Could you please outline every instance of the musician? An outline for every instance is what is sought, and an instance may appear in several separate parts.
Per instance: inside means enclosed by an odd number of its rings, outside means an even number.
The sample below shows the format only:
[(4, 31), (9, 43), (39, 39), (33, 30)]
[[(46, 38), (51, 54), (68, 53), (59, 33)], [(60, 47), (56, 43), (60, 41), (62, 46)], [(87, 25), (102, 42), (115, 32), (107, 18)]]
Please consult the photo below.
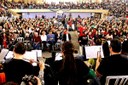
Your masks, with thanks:
[[(11, 81), (15, 82), (16, 83), (20, 84), (22, 80), (22, 76), (23, 77), (26, 75), (33, 75), (37, 76), (38, 73), (35, 73), (35, 70), (31, 63), (28, 62), (23, 60), (24, 59), (24, 55), (26, 50), (26, 48), (24, 44), (25, 43), (20, 42), (16, 44), (13, 50), (14, 58), (9, 61), (10, 62), (6, 62), (2, 65), (4, 66), (3, 70), (6, 76), (6, 82)], [(39, 72), (38, 70), (37, 72)]]

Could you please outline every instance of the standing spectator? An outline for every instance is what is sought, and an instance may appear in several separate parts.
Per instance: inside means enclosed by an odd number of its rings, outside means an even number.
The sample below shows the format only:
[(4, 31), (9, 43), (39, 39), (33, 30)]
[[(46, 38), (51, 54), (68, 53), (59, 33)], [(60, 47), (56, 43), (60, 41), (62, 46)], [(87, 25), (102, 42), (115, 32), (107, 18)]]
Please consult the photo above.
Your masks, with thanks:
[(78, 41), (81, 47), (83, 45), (84, 46), (88, 44), (88, 32), (85, 31), (83, 35), (81, 36), (79, 36)]
[(67, 29), (65, 29), (62, 39), (62, 41), (66, 42), (67, 41), (71, 41), (71, 36)]
[(72, 18), (69, 18), (68, 22), (67, 23), (67, 28), (70, 30), (68, 31), (72, 31)]

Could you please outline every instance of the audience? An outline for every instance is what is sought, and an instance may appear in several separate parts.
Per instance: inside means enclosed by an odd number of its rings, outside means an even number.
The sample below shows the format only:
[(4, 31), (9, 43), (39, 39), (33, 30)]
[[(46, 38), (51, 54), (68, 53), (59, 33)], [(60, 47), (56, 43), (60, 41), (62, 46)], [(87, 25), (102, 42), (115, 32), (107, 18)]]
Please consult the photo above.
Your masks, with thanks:
[[(44, 51), (47, 51), (48, 45), (49, 40), (50, 42), (48, 35), (50, 34), (47, 34), (51, 31), (54, 36), (53, 40), (51, 41), (55, 44), (59, 42), (60, 44), (62, 41), (66, 41), (66, 39), (69, 39), (70, 42), (72, 36), (71, 36), (69, 32), (68, 34), (69, 28), (64, 28), (65, 25), (69, 25), (67, 23), (68, 16), (66, 17), (65, 18), (65, 24), (63, 25), (62, 23), (60, 26), (58, 22), (57, 25), (54, 25), (54, 20), (56, 20), (61, 23), (63, 22), (54, 17), (50, 19), (45, 18), (43, 19), (39, 18), (35, 19), (14, 18), (10, 20), (10, 19), (0, 21), (1, 32), (0, 36), (0, 40), (5, 41), (0, 43), (0, 44), (2, 48), (8, 48), (15, 43), (15, 40), (19, 37), (23, 37), (24, 39), (24, 41), (26, 41), (30, 43), (31, 49), (39, 49), (43, 50), (42, 42), (44, 45)], [(75, 24), (76, 31), (80, 32), (79, 33), (79, 37), (78, 41), (80, 45), (95, 45), (100, 44), (98, 40), (110, 40), (116, 37), (126, 38), (127, 40), (128, 36), (128, 25), (127, 20), (122, 20), (122, 18), (115, 18), (113, 17), (110, 21), (106, 19), (107, 20), (101, 20), (95, 17), (91, 18), (81, 18), (77, 17), (79, 18), (74, 19), (76, 23)], [(44, 34), (48, 37), (44, 40), (46, 41), (46, 46), (45, 43), (41, 41), (42, 37), (42, 31), (46, 33)], [(38, 39), (38, 45), (33, 44), (37, 42), (37, 41)], [(97, 22), (101, 22), (101, 24), (98, 24), (97, 26)], [(35, 35), (38, 35), (38, 38), (35, 37)], [(69, 35), (68, 37), (65, 35)], [(3, 37), (4, 36), (6, 37)], [(50, 46), (51, 48), (51, 45)]]
[[(42, 85), (38, 77), (39, 75), (39, 70), (44, 71), (44, 77), (45, 85), (58, 85), (58, 81), (60, 85), (83, 85), (83, 83), (87, 84), (88, 75), (91, 74), (90, 68), (82, 61), (78, 59), (82, 59), (86, 56), (79, 55), (74, 49), (74, 47), (71, 41), (72, 37), (69, 31), (74, 31), (74, 30), (78, 32), (78, 42), (80, 46), (84, 46), (103, 45), (103, 50), (105, 58), (102, 59), (98, 56), (95, 69), (97, 77), (101, 80), (101, 85), (104, 85), (106, 76), (117, 75), (128, 75), (128, 70), (126, 66), (128, 65), (127, 49), (128, 41), (128, 21), (126, 18), (127, 14), (126, 9), (127, 4), (123, 2), (119, 1), (112, 2), (92, 3), (79, 3), (75, 4), (70, 2), (64, 3), (60, 2), (59, 4), (52, 3), (50, 4), (46, 3), (42, 4), (31, 3), (17, 2), (10, 2), (6, 0), (2, 0), (0, 3), (1, 4), (0, 9), (0, 44), (0, 48), (6, 48), (10, 50), (12, 49), (14, 53), (14, 58), (3, 64), (3, 71), (5, 74), (7, 83), (3, 84), (6, 85), (12, 84), (16, 85), (22, 83), (22, 78), (26, 75), (35, 75), (38, 82), (38, 85)], [(12, 9), (10, 8), (17, 9), (51, 9), (49, 10), (56, 9), (107, 9), (110, 13), (106, 19), (102, 20), (94, 16), (86, 18), (81, 18), (79, 14), (77, 18), (72, 18), (72, 14), (69, 14), (69, 16), (63, 15), (62, 19), (59, 17), (55, 18), (55, 17), (49, 19), (44, 16), (41, 17), (35, 16), (35, 19), (26, 19), (21, 17), (19, 18), (13, 17), (11, 13), (6, 9)], [(44, 69), (44, 66), (40, 65), (33, 67), (31, 63), (35, 61), (30, 60), (30, 62), (24, 61), (24, 54), (26, 50), (24, 43), (17, 43), (19, 39), (23, 39), (24, 42), (30, 43), (30, 45), (26, 45), (28, 50), (29, 46), (30, 46), (31, 50), (36, 49), (44, 51), (48, 51), (53, 52), (52, 58), (49, 59), (49, 65)], [(56, 54), (55, 49), (58, 45), (62, 53), (62, 60), (55, 61)], [(116, 37), (119, 40), (115, 40)], [(110, 45), (108, 44), (110, 40)], [(42, 76), (43, 73), (41, 72)], [(53, 78), (46, 78), (51, 77)], [(61, 47), (62, 44), (62, 49)], [(47, 63), (47, 58), (46, 61)], [(94, 58), (93, 61), (94, 63)], [(50, 75), (49, 73), (50, 70)]]
[(124, 16), (126, 13), (126, 5), (127, 5), (126, 3), (121, 1), (122, 0), (118, 1), (111, 2), (107, 1), (109, 2), (95, 3), (88, 3), (84, 2), (82, 3), (78, 3), (76, 4), (72, 2), (73, 3), (69, 2), (64, 2), (66, 3), (62, 2), (59, 2), (61, 3), (57, 4), (53, 2), (52, 1), (50, 5), (50, 3), (45, 3), (45, 2), (42, 4), (38, 4), (34, 2), (29, 3), (25, 3), (21, 1), (17, 2), (11, 2), (4, 0), (2, 0), (1, 5), (2, 3), (3, 8), (10, 9), (10, 8), (13, 9), (60, 9), (58, 8), (63, 9), (108, 9), (110, 11), (110, 15), (118, 17)]

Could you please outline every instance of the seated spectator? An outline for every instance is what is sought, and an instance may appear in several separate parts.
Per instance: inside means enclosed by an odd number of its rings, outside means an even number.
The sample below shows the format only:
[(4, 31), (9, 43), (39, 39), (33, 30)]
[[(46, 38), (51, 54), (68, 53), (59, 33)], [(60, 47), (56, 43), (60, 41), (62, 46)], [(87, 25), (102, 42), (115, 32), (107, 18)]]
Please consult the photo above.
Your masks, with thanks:
[(29, 33), (26, 33), (24, 40), (24, 44), (27, 46), (26, 50), (29, 51), (27, 50), (32, 50), (32, 46), (31, 42), (32, 44), (31, 40), (30, 35)]
[[(102, 60), (101, 60), (99, 56), (96, 63), (96, 73), (98, 77), (99, 77), (101, 81), (101, 85), (104, 85), (106, 77), (106, 76), (119, 75), (128, 75), (128, 70), (127, 66), (128, 64), (128, 60), (122, 57), (120, 53), (121, 53), (121, 42), (118, 40), (115, 39), (111, 41), (109, 49), (110, 51), (111, 56), (107, 57)], [(109, 84), (112, 85), (114, 84)]]
[(33, 42), (33, 48), (36, 49), (40, 49), (41, 43), (41, 39), (38, 33), (36, 32), (34, 33)]
[(45, 31), (42, 31), (42, 35), (40, 35), (42, 43), (42, 50), (45, 51), (47, 47), (46, 45), (47, 41), (47, 36)]
[(48, 35), (47, 33), (47, 40), (50, 45), (49, 47), (49, 51), (52, 51), (53, 50), (53, 46), (55, 43), (55, 35), (54, 33), (53, 35), (51, 30)]
[(34, 68), (31, 63), (24, 61), (24, 56), (26, 49), (25, 45), (21, 42), (19, 43), (17, 43), (14, 48), (13, 52), (14, 56), (15, 57), (8, 62), (5, 61), (4, 65), (2, 66), (4, 67), (3, 70), (4, 71), (6, 76), (6, 80), (7, 82), (12, 81), (16, 83), (20, 84), (22, 80), (22, 77), (26, 75), (34, 75), (39, 73), (35, 73)]

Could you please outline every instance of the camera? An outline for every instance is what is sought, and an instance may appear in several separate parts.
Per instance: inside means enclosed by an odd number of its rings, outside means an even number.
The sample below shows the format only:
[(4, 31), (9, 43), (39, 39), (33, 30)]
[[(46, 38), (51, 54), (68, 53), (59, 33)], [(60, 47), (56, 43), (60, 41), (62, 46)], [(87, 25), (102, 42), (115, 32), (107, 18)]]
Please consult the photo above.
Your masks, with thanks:
[(20, 83), (25, 83), (20, 85), (29, 85), (29, 82), (33, 84), (31, 85), (37, 85), (37, 79), (33, 76), (35, 75), (26, 75), (22, 78), (22, 82)]

